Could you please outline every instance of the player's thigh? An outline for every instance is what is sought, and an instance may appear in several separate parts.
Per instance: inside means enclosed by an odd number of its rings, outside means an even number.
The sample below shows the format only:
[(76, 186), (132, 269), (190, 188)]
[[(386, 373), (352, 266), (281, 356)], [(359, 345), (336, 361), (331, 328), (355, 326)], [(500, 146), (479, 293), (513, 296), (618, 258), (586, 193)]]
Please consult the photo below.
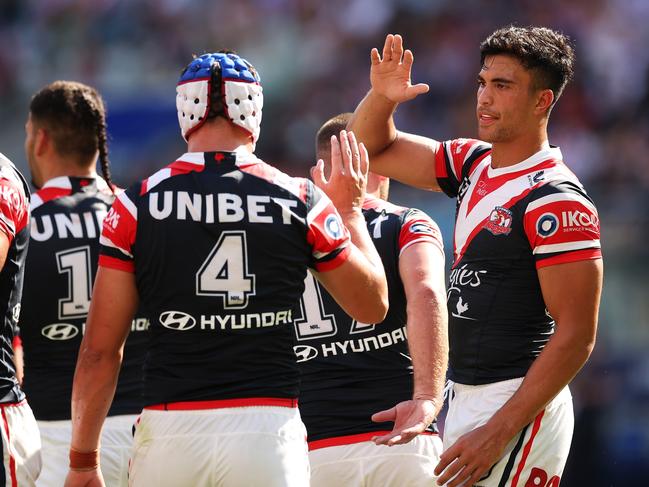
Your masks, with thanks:
[(520, 432), (508, 445), (504, 455), (496, 465), (492, 468), (487, 477), (478, 482), (477, 486), (482, 487), (518, 486), (523, 487), (558, 487), (568, 455), (574, 427), (574, 419), (571, 396), (567, 386), (542, 412), (537, 415), (534, 421)]
[(19, 486), (34, 486), (41, 469), (41, 440), (37, 424), (30, 407), (24, 401), (15, 405), (4, 405), (0, 406), (1, 413), (2, 447), (4, 468), (4, 472), (7, 478), (15, 479)]
[(133, 442), (133, 436), (132, 429), (137, 416), (133, 415), (120, 415), (107, 417), (102, 429), (101, 442), (101, 468), (103, 477), (107, 487), (126, 487), (128, 484), (128, 467), (129, 459)]

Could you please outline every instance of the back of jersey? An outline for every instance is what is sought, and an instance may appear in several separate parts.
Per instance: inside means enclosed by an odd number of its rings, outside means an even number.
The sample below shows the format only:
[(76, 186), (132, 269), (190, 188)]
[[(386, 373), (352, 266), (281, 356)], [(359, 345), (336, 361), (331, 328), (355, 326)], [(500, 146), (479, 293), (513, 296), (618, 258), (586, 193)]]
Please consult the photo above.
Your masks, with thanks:
[[(115, 198), (104, 179), (68, 177), (64, 176), (50, 180), (32, 198), (31, 240), (26, 266), (20, 330), (25, 354), (25, 370), (24, 387), (35, 416), (38, 420), (59, 420), (70, 419), (70, 402), (73, 377), (79, 348), (83, 334), (97, 265), (99, 249), (99, 237), (103, 220)], [(134, 323), (134, 328), (139, 331), (130, 335), (124, 354), (124, 365), (121, 372), (114, 402), (109, 414), (133, 414), (141, 411), (141, 372), (145, 342), (146, 320), (141, 318)]]
[(24, 263), (29, 239), (29, 191), (26, 181), (11, 162), (4, 155), (0, 154), (0, 229), (5, 235), (9, 244), (0, 275), (0, 403), (12, 403), (21, 401), (24, 397), (16, 378), (12, 342), (21, 307), (21, 296), (23, 284)]
[(292, 398), (297, 396), (298, 374), (293, 350), (292, 315), (301, 295), (307, 266), (322, 270), (337, 266), (347, 258), (349, 237), (331, 202), (307, 180), (289, 177), (247, 153), (189, 153), (119, 197), (105, 221), (100, 265), (135, 272), (140, 299), (151, 313), (151, 338), (145, 369), (145, 405), (172, 402), (258, 397)]

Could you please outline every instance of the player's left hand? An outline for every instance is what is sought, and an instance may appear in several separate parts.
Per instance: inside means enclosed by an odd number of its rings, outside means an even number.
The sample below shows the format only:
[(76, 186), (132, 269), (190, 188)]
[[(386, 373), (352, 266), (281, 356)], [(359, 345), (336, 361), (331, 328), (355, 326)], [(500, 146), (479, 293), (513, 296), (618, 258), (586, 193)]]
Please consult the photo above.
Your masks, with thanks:
[(371, 419), (375, 422), (380, 422), (391, 421), (395, 423), (392, 431), (385, 435), (372, 438), (375, 444), (390, 446), (407, 443), (415, 437), (426, 430), (436, 417), (439, 408), (436, 406), (435, 402), (429, 399), (415, 399), (404, 401), (389, 409), (373, 414)]
[(437, 484), (449, 487), (471, 486), (478, 482), (501, 457), (509, 441), (502, 429), (488, 423), (473, 430), (461, 437), (441, 455), (439, 463), (435, 469), (435, 473), (438, 477)]

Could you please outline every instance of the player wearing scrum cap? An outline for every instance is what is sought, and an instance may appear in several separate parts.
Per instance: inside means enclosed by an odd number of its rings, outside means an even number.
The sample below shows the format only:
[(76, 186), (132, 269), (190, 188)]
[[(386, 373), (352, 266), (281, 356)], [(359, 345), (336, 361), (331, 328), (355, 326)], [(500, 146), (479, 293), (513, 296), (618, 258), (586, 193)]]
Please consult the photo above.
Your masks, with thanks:
[(73, 391), (73, 430), (67, 486), (101, 484), (97, 453), (99, 432), (111, 399), (120, 362), (120, 351), (138, 301), (144, 305), (152, 317), (144, 383), (144, 409), (136, 428), (129, 480), (134, 486), (223, 485), (308, 486), (308, 465), (305, 432), (297, 407), (299, 374), (293, 350), (293, 312), (302, 292), (307, 266), (314, 270), (320, 281), (352, 316), (364, 322), (382, 321), (387, 309), (387, 287), (381, 262), (367, 233), (361, 211), (368, 162), (364, 148), (357, 145), (353, 134), (341, 133), (342, 169), (325, 187), (329, 197), (308, 180), (289, 177), (256, 157), (253, 152), (259, 133), (263, 94), (255, 68), (234, 53), (214, 53), (195, 58), (182, 73), (177, 89), (178, 118), (189, 152), (119, 196), (104, 222), (99, 268), (85, 336), (79, 356)]

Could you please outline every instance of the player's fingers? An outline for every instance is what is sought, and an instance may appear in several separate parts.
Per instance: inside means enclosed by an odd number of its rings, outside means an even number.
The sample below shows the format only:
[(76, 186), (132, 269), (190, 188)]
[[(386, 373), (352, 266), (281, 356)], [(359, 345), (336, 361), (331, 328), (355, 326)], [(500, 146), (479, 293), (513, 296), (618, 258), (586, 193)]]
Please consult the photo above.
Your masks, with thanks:
[(340, 148), (342, 156), (342, 170), (343, 174), (349, 175), (353, 175), (351, 164), (352, 155), (348, 137), (346, 129), (340, 132)]
[(391, 446), (396, 443), (392, 443), (390, 442), (396, 439), (397, 442), (401, 438), (399, 434), (390, 433), (385, 435), (374, 437), (373, 436), (372, 441), (377, 445), (382, 445)]
[(383, 49), (382, 56), (382, 61), (387, 61), (391, 60), (392, 54), (392, 46), (394, 38), (393, 34), (388, 34), (386, 37)]
[(310, 171), (312, 180), (317, 187), (322, 188), (326, 185), (327, 181), (324, 175), (324, 161), (321, 159), (317, 161), (316, 165), (312, 167)]
[(457, 475), (465, 466), (463, 462), (462, 463), (458, 457), (451, 465), (445, 469), (443, 473), (438, 477), (437, 482), (438, 485), (444, 485)]
[(477, 483), (482, 477), (486, 472), (488, 470), (485, 468), (477, 468), (477, 469), (473, 471), (472, 475), (469, 478), (465, 485), (473, 485)]
[(412, 97), (413, 98), (421, 94), (426, 93), (429, 91), (429, 85), (428, 85), (424, 83), (419, 83), (419, 84), (412, 86), (408, 87), (407, 92), (408, 90), (408, 95)]
[(383, 410), (373, 414), (370, 419), (374, 422), (385, 422), (390, 421), (394, 422), (396, 418), (396, 407), (393, 407), (386, 410)]
[(381, 61), (381, 57), (380, 59), (379, 53), (377, 48), (373, 48), (371, 51), (371, 56), (370, 54), (371, 60), (371, 64), (374, 65), (378, 65)]
[(354, 176), (358, 177), (360, 173), (360, 154), (358, 144), (355, 135), (352, 131), (348, 131), (348, 138), (352, 155), (351, 166)]
[(394, 36), (394, 40), (392, 46), (392, 60), (396, 62), (400, 62), (403, 54), (403, 41), (402, 36), (398, 34)]
[(412, 51), (408, 49), (404, 51), (403, 62), (404, 67), (410, 71), (414, 61), (414, 57)]
[(472, 467), (466, 466), (447, 484), (447, 487), (458, 487), (466, 485), (473, 485), (473, 483), (464, 483), (471, 475), (476, 469)]
[(368, 152), (364, 144), (362, 142), (359, 144), (360, 158), (360, 174), (366, 179), (369, 169), (369, 157)]
[(456, 442), (443, 453), (440, 457), (438, 464), (434, 469), (435, 475), (440, 475), (442, 471), (458, 457), (460, 452), (458, 451), (459, 449)]
[(330, 180), (333, 179), (334, 175), (338, 175), (343, 172), (342, 165), (342, 161), (341, 148), (338, 139), (335, 135), (332, 135), (330, 140), (331, 148), (331, 173)]

